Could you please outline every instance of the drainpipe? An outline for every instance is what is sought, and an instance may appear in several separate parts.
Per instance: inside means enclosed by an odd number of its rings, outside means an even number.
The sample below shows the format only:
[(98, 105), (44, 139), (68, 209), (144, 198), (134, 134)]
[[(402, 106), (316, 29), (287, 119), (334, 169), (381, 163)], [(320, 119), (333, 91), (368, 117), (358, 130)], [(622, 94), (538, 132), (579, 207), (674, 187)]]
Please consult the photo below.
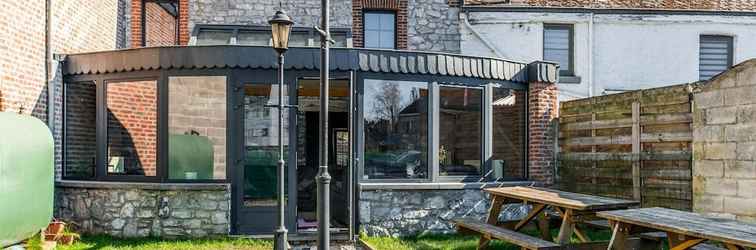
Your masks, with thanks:
[(589, 34), (588, 43), (588, 77), (589, 97), (593, 97), (594, 87), (594, 67), (593, 63), (594, 53), (594, 14), (592, 11), (589, 16), (589, 25), (588, 29)]
[(468, 17), (469, 13), (466, 11), (462, 13), (461, 18), (465, 27), (471, 31), (473, 35), (485, 45), (492, 52), (498, 57), (501, 58), (506, 58), (503, 54), (499, 52), (497, 48), (486, 39), (478, 32), (474, 29), (470, 23), (469, 24)]
[(51, 54), (51, 34), (50, 36), (51, 28), (51, 0), (45, 0), (45, 57), (44, 61), (45, 67), (45, 79), (47, 90), (47, 121), (49, 129), (54, 133), (54, 116), (55, 108), (54, 99), (55, 93), (54, 86), (52, 86), (52, 81), (51, 76), (55, 75), (50, 73), (52, 68), (51, 65), (52, 61)]

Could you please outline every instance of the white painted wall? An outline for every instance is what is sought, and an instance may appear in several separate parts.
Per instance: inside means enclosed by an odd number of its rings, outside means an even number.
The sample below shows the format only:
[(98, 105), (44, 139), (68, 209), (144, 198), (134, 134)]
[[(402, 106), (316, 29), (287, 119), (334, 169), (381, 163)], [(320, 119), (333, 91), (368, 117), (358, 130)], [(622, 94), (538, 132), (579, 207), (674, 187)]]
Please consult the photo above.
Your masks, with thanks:
[[(581, 84), (559, 84), (560, 100), (566, 100), (602, 94), (606, 89), (622, 89), (629, 90), (662, 86), (698, 81), (698, 51), (700, 35), (725, 35), (734, 36), (734, 64), (756, 57), (756, 16), (688, 15), (657, 15), (568, 13), (470, 12), (460, 14), (470, 23), (461, 22), (461, 50), (463, 54), (501, 57), (514, 60), (528, 62), (542, 59), (543, 23), (568, 23), (574, 25), (575, 74), (581, 78)], [(591, 47), (590, 24), (593, 15), (593, 42)], [(489, 45), (496, 48), (489, 48), (483, 40), (487, 41)]]

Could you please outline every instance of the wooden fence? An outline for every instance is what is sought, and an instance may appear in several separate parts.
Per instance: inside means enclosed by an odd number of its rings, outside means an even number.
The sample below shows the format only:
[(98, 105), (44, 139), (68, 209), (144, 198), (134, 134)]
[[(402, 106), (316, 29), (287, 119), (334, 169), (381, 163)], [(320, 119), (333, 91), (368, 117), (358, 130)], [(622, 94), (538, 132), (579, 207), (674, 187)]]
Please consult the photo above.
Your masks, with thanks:
[(558, 185), (565, 190), (620, 198), (640, 200), (644, 207), (659, 206), (691, 211), (692, 203), (691, 166), (692, 144), (692, 124), (691, 99), (687, 85), (677, 85), (668, 87), (635, 91), (564, 102), (560, 106), (559, 132)]

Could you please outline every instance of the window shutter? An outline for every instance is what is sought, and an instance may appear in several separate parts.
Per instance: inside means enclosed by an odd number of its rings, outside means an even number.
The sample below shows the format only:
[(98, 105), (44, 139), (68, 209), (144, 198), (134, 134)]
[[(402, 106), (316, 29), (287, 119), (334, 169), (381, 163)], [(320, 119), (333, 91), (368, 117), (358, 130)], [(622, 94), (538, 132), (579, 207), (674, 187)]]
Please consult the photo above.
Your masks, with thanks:
[(699, 62), (699, 80), (707, 80), (731, 67), (733, 62), (732, 56), (733, 46), (733, 41), (732, 37), (724, 36), (714, 36), (704, 35), (700, 37)]
[(571, 44), (572, 34), (572, 29), (571, 25), (544, 25), (543, 58), (544, 60), (558, 62), (560, 66), (561, 75), (568, 75), (573, 73)]

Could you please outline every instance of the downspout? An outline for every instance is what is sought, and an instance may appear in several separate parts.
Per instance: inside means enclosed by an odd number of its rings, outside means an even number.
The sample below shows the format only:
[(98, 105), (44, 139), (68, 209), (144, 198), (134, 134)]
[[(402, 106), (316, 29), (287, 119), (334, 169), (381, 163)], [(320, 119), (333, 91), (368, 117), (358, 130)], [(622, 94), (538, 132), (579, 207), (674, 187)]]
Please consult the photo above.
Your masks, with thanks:
[(588, 82), (589, 92), (588, 90), (589, 97), (593, 97), (594, 87), (594, 67), (593, 63), (594, 53), (594, 14), (592, 11), (589, 16), (589, 25), (588, 30), (589, 28), (588, 49)]
[(55, 92), (51, 77), (53, 75), (51, 72), (51, 65), (52, 61), (51, 54), (51, 0), (45, 0), (45, 57), (44, 61), (45, 67), (45, 79), (47, 90), (47, 121), (49, 129), (54, 132), (54, 120), (55, 105), (54, 100)]
[(464, 11), (461, 16), (462, 21), (466, 28), (472, 32), (475, 37), (479, 40), (490, 50), (498, 57), (501, 58), (506, 58), (503, 54), (499, 52), (497, 48), (486, 39), (479, 33), (475, 30), (469, 22), (467, 17), (469, 13), (466, 11)]

